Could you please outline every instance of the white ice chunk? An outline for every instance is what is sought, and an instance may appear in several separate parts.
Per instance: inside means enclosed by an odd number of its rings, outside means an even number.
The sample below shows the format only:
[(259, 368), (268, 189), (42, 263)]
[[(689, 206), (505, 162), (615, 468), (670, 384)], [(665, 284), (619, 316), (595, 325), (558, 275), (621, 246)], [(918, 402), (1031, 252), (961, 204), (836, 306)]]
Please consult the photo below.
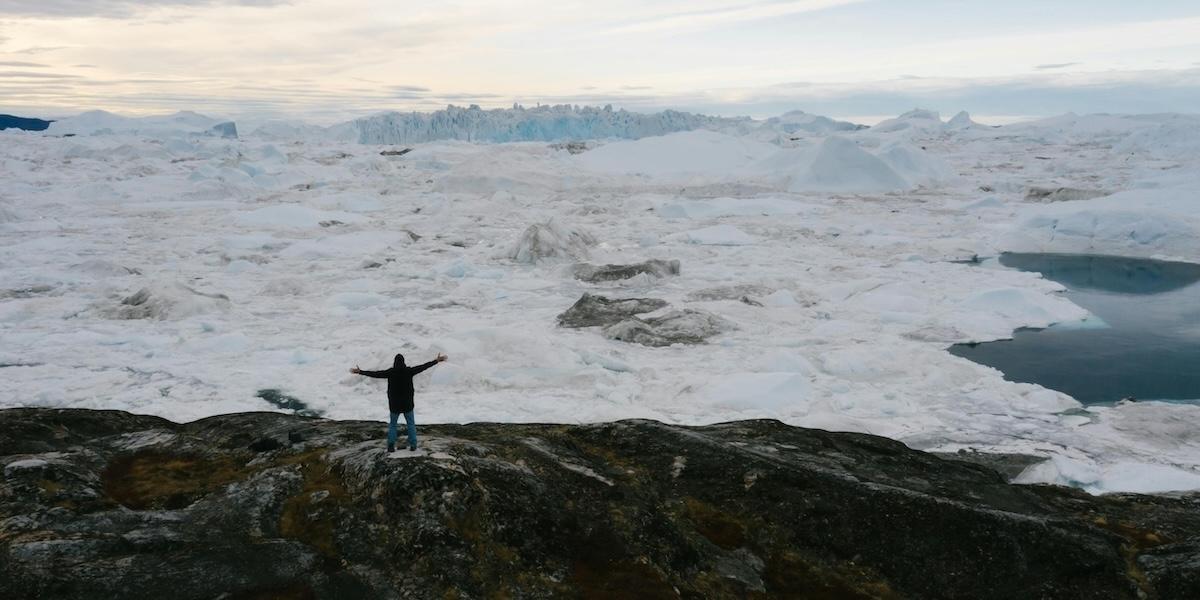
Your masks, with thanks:
[(762, 216), (803, 214), (819, 209), (813, 205), (796, 201), (789, 198), (765, 197), (748, 199), (736, 198), (721, 198), (672, 201), (659, 206), (656, 210), (660, 216), (667, 218), (691, 218), (695, 219), (734, 216)]
[(778, 290), (760, 299), (763, 306), (777, 307), (794, 307), (799, 305), (793, 293), (788, 290)]
[(309, 259), (391, 254), (397, 249), (412, 244), (412, 237), (407, 232), (379, 231), (362, 231), (347, 234), (327, 236), (313, 240), (306, 240), (295, 243), (279, 253), (282, 257)]
[(962, 302), (962, 307), (973, 313), (997, 317), (1012, 325), (1013, 329), (1020, 326), (1037, 327), (1044, 327), (1061, 322), (1077, 322), (1087, 317), (1089, 313), (1062, 297), (1049, 295), (1030, 289), (1009, 287), (986, 290), (971, 295)]
[(508, 250), (507, 256), (518, 263), (531, 264), (544, 261), (585, 260), (589, 257), (589, 248), (597, 243), (595, 236), (579, 228), (570, 227), (555, 220), (530, 225)]
[(856, 193), (879, 192), (908, 189), (911, 185), (888, 164), (878, 157), (861, 148), (851, 140), (838, 136), (833, 136), (822, 142), (808, 162), (792, 177), (788, 190), (795, 192), (816, 191)]
[(1131, 190), (1096, 199), (1027, 206), (1008, 235), (1001, 242), (1001, 249), (1016, 252), (1040, 252), (1111, 255), (1149, 258), (1169, 256), (1200, 263), (1200, 202), (1196, 202), (1195, 189), (1190, 187)]
[(1049, 483), (1079, 487), (1092, 494), (1116, 492), (1148, 494), (1200, 490), (1200, 472), (1165, 465), (1124, 460), (1103, 464), (1090, 460), (1080, 460), (1055, 455), (1049, 460), (1031, 466), (1013, 481), (1020, 483)]
[(266, 226), (292, 228), (308, 228), (317, 227), (324, 223), (328, 224), (333, 222), (350, 223), (360, 222), (366, 219), (362, 216), (351, 213), (344, 212), (322, 211), (294, 204), (285, 204), (266, 207), (244, 212), (237, 215), (236, 220), (239, 224), (250, 226)]
[(741, 411), (746, 410), (794, 413), (806, 411), (812, 384), (807, 377), (797, 373), (736, 373), (722, 376), (700, 392), (711, 406)]
[(732, 225), (724, 224), (686, 232), (672, 236), (672, 239), (680, 239), (688, 243), (706, 245), (737, 246), (755, 244), (754, 238)]

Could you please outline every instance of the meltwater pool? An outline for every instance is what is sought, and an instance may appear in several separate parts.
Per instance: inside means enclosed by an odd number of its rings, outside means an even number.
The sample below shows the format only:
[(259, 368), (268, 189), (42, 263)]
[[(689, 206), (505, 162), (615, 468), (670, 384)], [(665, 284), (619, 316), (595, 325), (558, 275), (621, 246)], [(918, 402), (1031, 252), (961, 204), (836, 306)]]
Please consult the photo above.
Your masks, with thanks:
[(1001, 370), (1009, 380), (1034, 383), (1069, 394), (1085, 404), (1111, 403), (1122, 399), (1200, 401), (1200, 265), (1118, 257), (1041, 254), (1003, 254), (998, 260), (1003, 267), (1036, 272), (1067, 287), (1067, 297), (1099, 318), (1083, 324), (1059, 325), (1044, 329), (1018, 330), (1012, 340), (952, 346), (951, 353)]

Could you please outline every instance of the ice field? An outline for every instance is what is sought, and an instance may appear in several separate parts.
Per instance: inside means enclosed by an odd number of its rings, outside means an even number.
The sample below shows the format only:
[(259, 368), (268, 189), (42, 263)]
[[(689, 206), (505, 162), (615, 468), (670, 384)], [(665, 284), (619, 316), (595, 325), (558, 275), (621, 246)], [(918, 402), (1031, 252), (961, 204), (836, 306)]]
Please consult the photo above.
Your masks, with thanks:
[[(754, 418), (889, 436), (921, 449), (1029, 453), (1051, 459), (1029, 469), (1020, 480), (1066, 483), (1094, 492), (1200, 490), (1200, 405), (1154, 401), (1089, 407), (1040, 386), (1007, 382), (1001, 373), (945, 352), (952, 343), (1005, 339), (1017, 328), (1083, 321), (1089, 315), (1036, 274), (974, 264), (1005, 251), (1122, 255), (1200, 263), (1200, 116), (1067, 116), (997, 127), (919, 110), (866, 129), (798, 112), (763, 122), (682, 117), (630, 123), (590, 112), (601, 138), (570, 146), (551, 143), (559, 133), (587, 137), (589, 128), (560, 115), (537, 127), (497, 124), (488, 135), (546, 140), (502, 143), (426, 141), (455, 122), (375, 121), (324, 128), (291, 123), (236, 124), (241, 138), (223, 137), (218, 121), (190, 113), (137, 121), (95, 113), (55, 123), (46, 133), (0, 131), (0, 405), (123, 409), (183, 421), (226, 412), (277, 409), (255, 394), (278, 388), (329, 418), (384, 420), (384, 383), (348, 374), (349, 367), (382, 368), (400, 351), (414, 364), (445, 351), (451, 360), (417, 378), (417, 422), (588, 422), (641, 417), (691, 425)], [(559, 328), (556, 318), (586, 293), (613, 298), (653, 298), (668, 305), (638, 317), (652, 319), (690, 308), (721, 326), (705, 343), (651, 346), (615, 338), (608, 328)], [(679, 262), (679, 270), (591, 284), (576, 278), (575, 264), (631, 264), (653, 259)]]

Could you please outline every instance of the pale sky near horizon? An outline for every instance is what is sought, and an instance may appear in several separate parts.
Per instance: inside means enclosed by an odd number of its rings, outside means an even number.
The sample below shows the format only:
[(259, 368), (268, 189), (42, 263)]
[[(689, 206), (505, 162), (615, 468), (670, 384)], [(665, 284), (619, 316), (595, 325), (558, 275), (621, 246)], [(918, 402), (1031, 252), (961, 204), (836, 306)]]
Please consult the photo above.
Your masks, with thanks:
[(0, 112), (54, 117), (96, 108), (127, 114), (162, 113), (185, 109), (227, 116), (281, 115), (328, 123), (384, 110), (433, 110), (452, 104), (492, 107), (539, 103), (606, 104), (641, 111), (672, 108), (724, 115), (768, 116), (795, 109), (841, 117), (891, 116), (919, 105), (949, 114), (963, 108), (983, 117), (1040, 116), (1065, 112), (1199, 112), (1200, 108), (1200, 0), (1045, 0), (647, 0), (523, 0), (402, 2), (378, 0), (0, 0)]

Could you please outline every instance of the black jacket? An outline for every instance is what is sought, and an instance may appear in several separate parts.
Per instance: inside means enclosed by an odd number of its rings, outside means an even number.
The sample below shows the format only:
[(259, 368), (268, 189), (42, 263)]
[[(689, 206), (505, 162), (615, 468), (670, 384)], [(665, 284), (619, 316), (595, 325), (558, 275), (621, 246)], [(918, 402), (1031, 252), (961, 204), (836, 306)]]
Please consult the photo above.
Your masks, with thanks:
[(389, 411), (395, 413), (402, 413), (412, 411), (414, 407), (414, 390), (412, 378), (422, 372), (437, 364), (437, 359), (414, 367), (410, 367), (404, 364), (403, 359), (397, 359), (396, 363), (392, 368), (379, 371), (371, 371), (361, 370), (359, 374), (375, 378), (386, 378), (388, 382), (388, 389)]

